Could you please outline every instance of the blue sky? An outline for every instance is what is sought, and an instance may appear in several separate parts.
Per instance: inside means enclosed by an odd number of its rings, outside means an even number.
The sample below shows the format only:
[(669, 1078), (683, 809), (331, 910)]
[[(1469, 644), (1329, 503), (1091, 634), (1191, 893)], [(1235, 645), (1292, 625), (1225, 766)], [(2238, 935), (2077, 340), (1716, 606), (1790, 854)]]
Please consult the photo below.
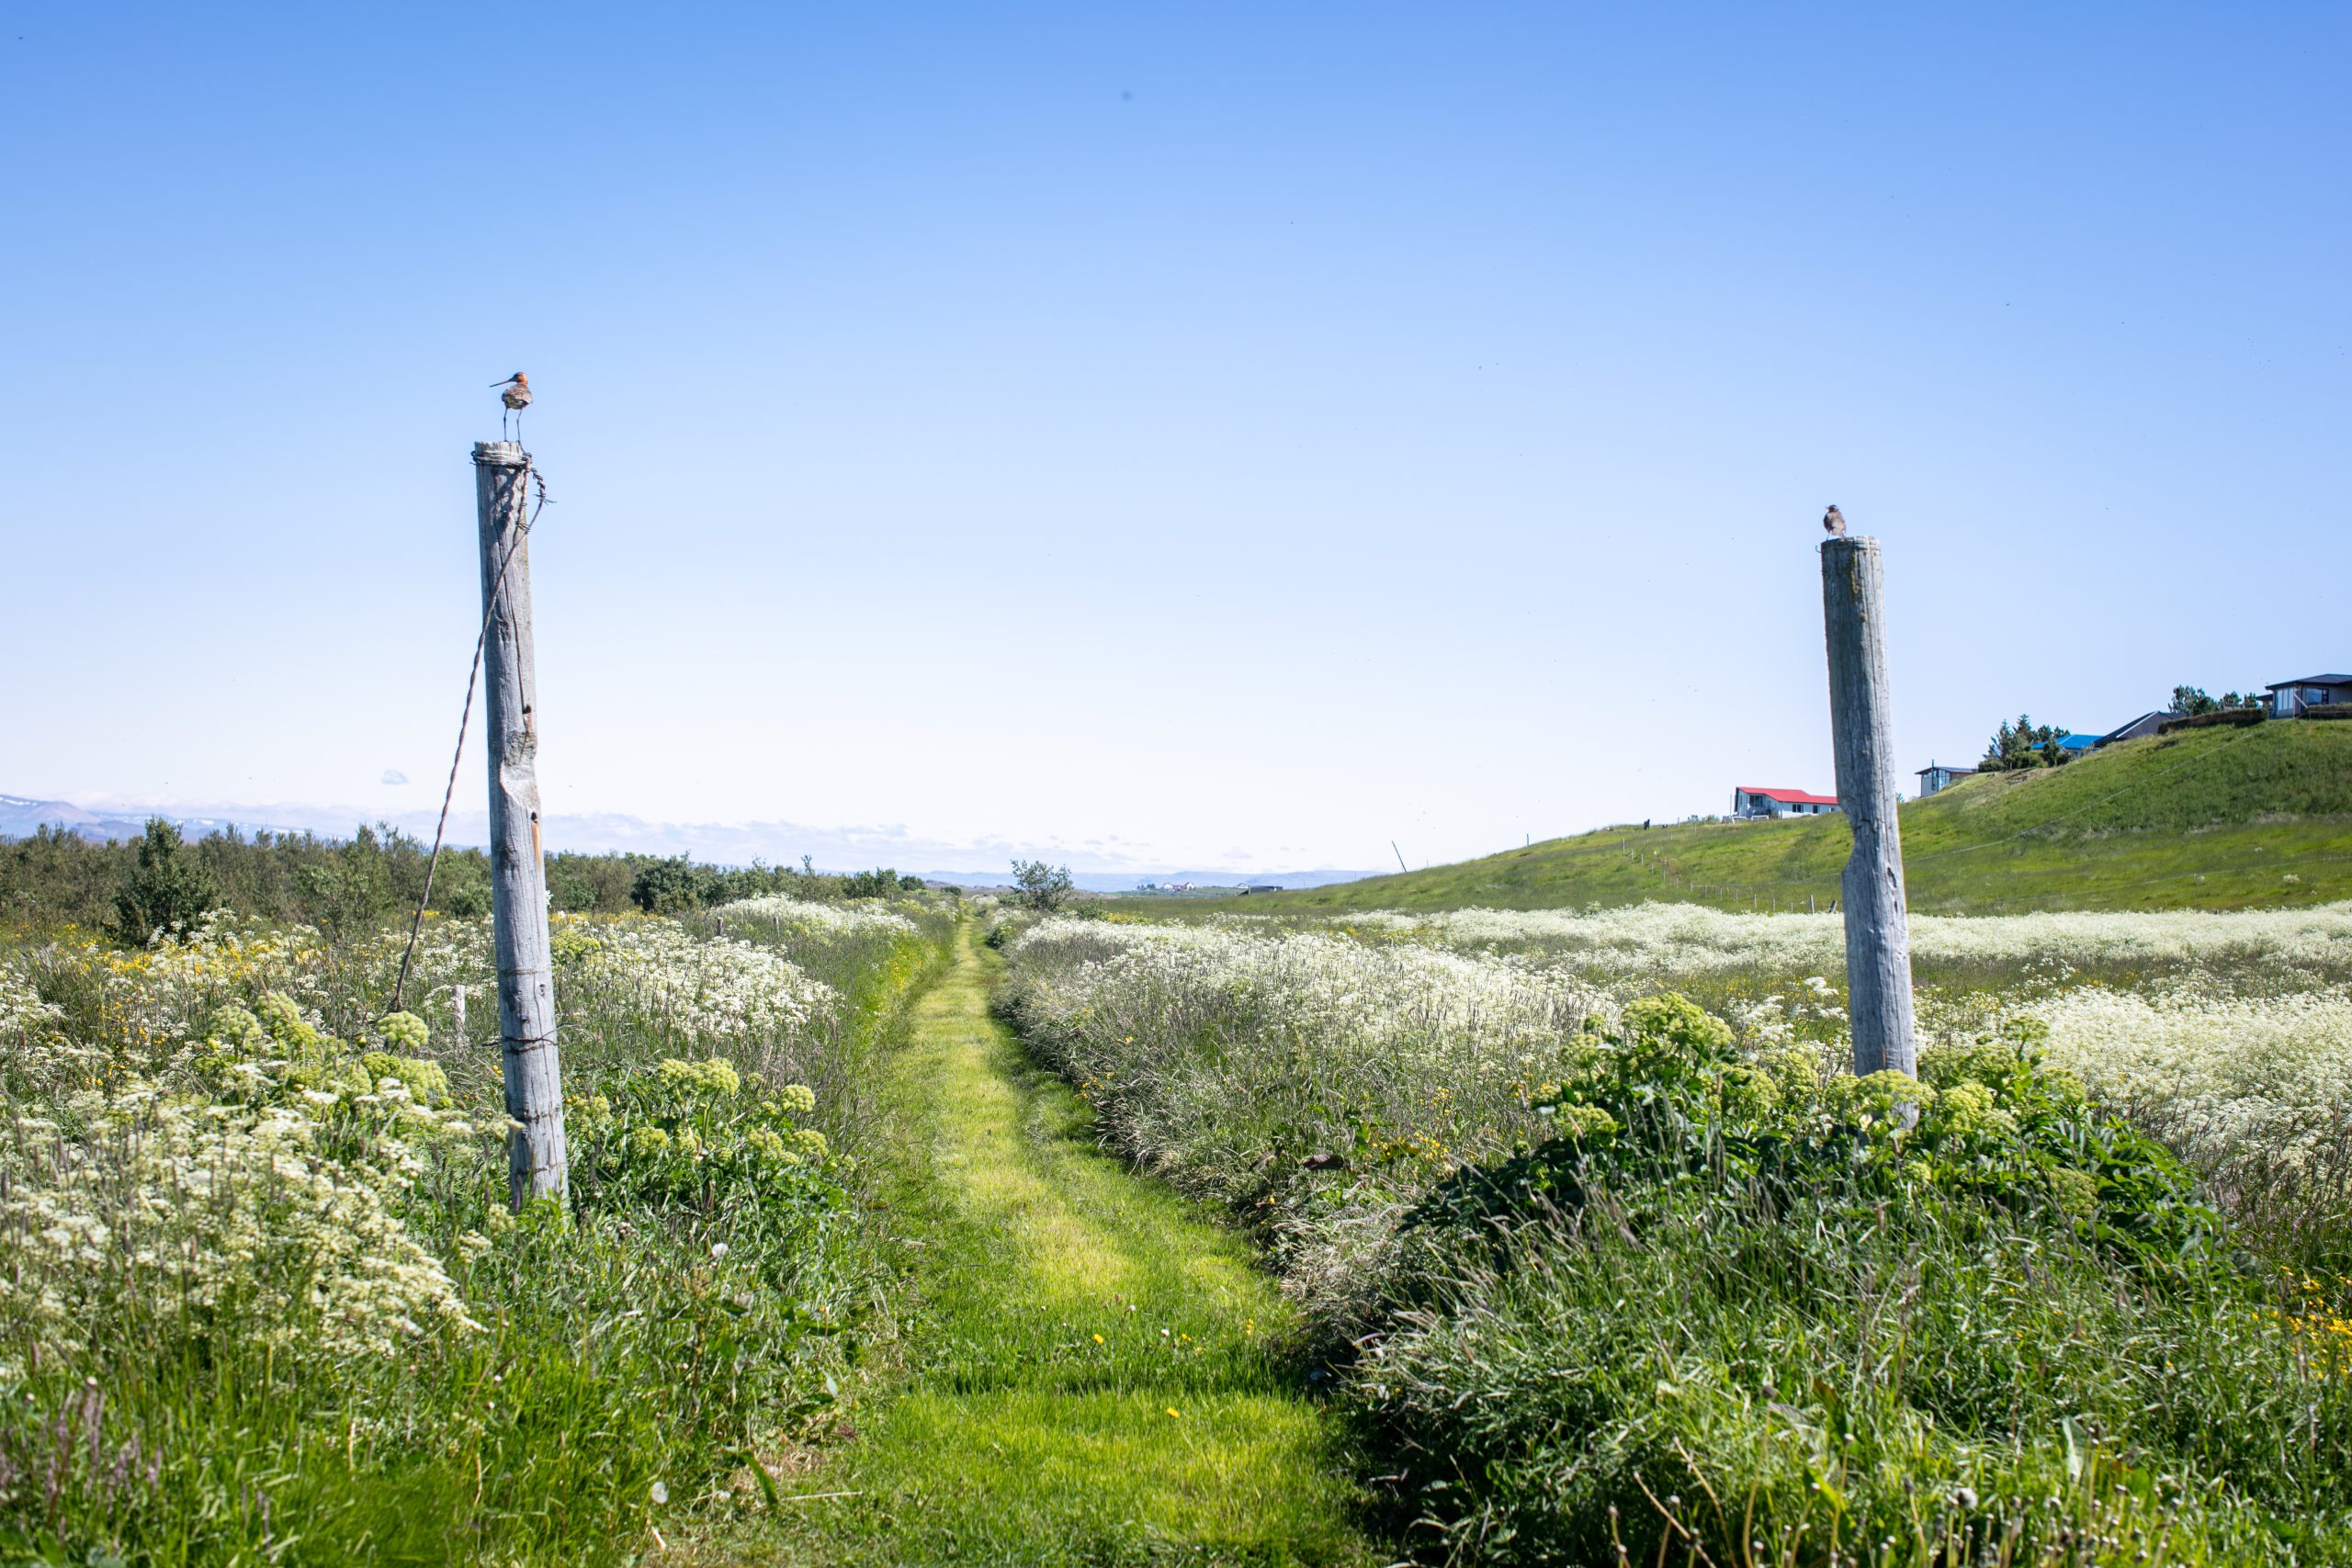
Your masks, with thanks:
[(2352, 12), (2341, 6), (1578, 9), (1551, 6), (185, 7), (29, 5), (0, 32), (0, 503), (12, 584), (0, 625), (0, 790), (92, 801), (274, 804), (411, 816), (435, 804), (478, 609), (467, 444), (498, 431), (492, 381), (522, 367), (540, 391), (526, 432), (556, 498), (533, 548), (550, 812), (868, 829), (927, 852), (1026, 845), (1082, 865), (1378, 866), (1395, 838), (1417, 864), (1616, 820), (1721, 809), (1734, 783), (1829, 786), (1815, 521), (1830, 500), (1885, 546), (1896, 717), (1905, 755), (1966, 760), (2006, 715), (2104, 728), (2190, 680), (2219, 690), (2352, 664), (2346, 568)]

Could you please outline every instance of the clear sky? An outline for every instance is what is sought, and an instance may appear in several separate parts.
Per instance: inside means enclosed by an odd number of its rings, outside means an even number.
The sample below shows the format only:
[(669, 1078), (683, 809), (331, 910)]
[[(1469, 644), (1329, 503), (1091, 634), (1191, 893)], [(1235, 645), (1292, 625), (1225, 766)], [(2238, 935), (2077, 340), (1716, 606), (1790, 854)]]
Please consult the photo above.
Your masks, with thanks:
[[(1831, 787), (1815, 544), (1825, 502), (1884, 541), (1896, 717), (1905, 757), (1969, 761), (2005, 715), (2108, 728), (2188, 680), (2219, 690), (2352, 666), (2352, 9), (2343, 6), (209, 6), (18, 3), (0, 33), (0, 791), (95, 802), (288, 803), (411, 817), (436, 803), (478, 610), (469, 443), (498, 434), (492, 380), (521, 367), (540, 393), (525, 432), (556, 496), (533, 546), (549, 812), (897, 829), (926, 847), (1022, 845), (1085, 865), (1375, 866), (1454, 858), (1610, 821), (1724, 809), (1734, 784)], [(478, 750), (458, 798), (480, 809)]]

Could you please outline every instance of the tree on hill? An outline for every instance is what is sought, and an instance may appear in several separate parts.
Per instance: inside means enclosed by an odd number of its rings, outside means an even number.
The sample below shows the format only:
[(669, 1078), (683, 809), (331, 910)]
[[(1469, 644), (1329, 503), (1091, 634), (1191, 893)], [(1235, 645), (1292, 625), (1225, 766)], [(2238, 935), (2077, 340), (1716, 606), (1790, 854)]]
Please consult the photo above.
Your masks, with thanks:
[(1980, 772), (2000, 772), (2060, 766), (2071, 760), (2071, 755), (2060, 742), (2069, 731), (2062, 727), (2034, 725), (2028, 715), (2021, 714), (2014, 724), (2004, 722), (1994, 735), (1979, 765)]
[(2230, 691), (2219, 699), (2212, 698), (2202, 687), (2180, 683), (2174, 688), (2169, 705), (2172, 711), (2195, 716), (2218, 711), (2261, 706), (2263, 699), (2259, 693)]
[(2173, 689), (2169, 706), (2172, 711), (2193, 716), (2217, 711), (2222, 705), (2200, 687), (2180, 683)]

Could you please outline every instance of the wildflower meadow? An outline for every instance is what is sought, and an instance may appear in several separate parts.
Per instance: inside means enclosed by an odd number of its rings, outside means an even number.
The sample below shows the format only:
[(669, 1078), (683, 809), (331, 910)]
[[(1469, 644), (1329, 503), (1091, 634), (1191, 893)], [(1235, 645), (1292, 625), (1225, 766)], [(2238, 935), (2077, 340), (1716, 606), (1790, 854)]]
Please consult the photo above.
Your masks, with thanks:
[(1837, 921), (1653, 906), (1617, 911), (1381, 915), (1159, 924), (1064, 917), (1008, 930), (1007, 1016), (1091, 1101), (1113, 1146), (1250, 1228), (1312, 1327), (1312, 1354), (1331, 1369), (1390, 1525), (1417, 1562), (1796, 1563), (2316, 1563), (2352, 1560), (2352, 1228), (2344, 979), (2352, 963), (2352, 911), (1921, 919), (1913, 928), (1924, 1034), (1920, 1078), (1849, 1074)]
[(387, 926), (343, 935), (215, 913), (132, 947), (71, 927), (20, 931), (0, 953), (0, 1542), (11, 1561), (95, 1562), (630, 1561), (662, 1530), (773, 1490), (768, 1464), (836, 1409), (846, 1373), (881, 1322), (880, 1266), (857, 1205), (872, 1119), (861, 1086), (900, 1005), (937, 956), (944, 919), (919, 901), (853, 909), (776, 897), (691, 917), (558, 916), (553, 929), (572, 1158), (570, 1204), (509, 1210), (488, 919), (428, 919), (400, 1011), (389, 1007), (406, 933)]
[(1793, 1568), (2352, 1562), (2352, 1166), (2348, 910), (1918, 919), (1919, 1076), (1851, 1074), (1838, 921), (1682, 908), (1140, 919), (911, 892), (888, 873), (727, 896), (729, 874), (653, 862), (643, 908), (552, 916), (570, 1159), (565, 1199), (511, 1207), (488, 917), (449, 912), (336, 928), (213, 908), (137, 938), (62, 918), (12, 926), (0, 959), (0, 1539), (14, 1561), (76, 1562), (1148, 1562), (1165, 1541), (1217, 1542), (1210, 1561), (1370, 1564), (1659, 1562)]

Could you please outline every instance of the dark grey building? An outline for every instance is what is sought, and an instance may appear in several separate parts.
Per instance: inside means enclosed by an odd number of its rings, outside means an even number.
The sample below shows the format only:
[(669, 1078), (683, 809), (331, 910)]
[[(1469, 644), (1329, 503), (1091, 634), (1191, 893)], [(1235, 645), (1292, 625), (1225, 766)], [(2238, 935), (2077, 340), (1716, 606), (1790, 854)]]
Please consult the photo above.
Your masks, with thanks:
[(2267, 685), (2272, 716), (2280, 718), (2299, 716), (2305, 709), (2317, 706), (2352, 704), (2352, 674), (2326, 673)]

